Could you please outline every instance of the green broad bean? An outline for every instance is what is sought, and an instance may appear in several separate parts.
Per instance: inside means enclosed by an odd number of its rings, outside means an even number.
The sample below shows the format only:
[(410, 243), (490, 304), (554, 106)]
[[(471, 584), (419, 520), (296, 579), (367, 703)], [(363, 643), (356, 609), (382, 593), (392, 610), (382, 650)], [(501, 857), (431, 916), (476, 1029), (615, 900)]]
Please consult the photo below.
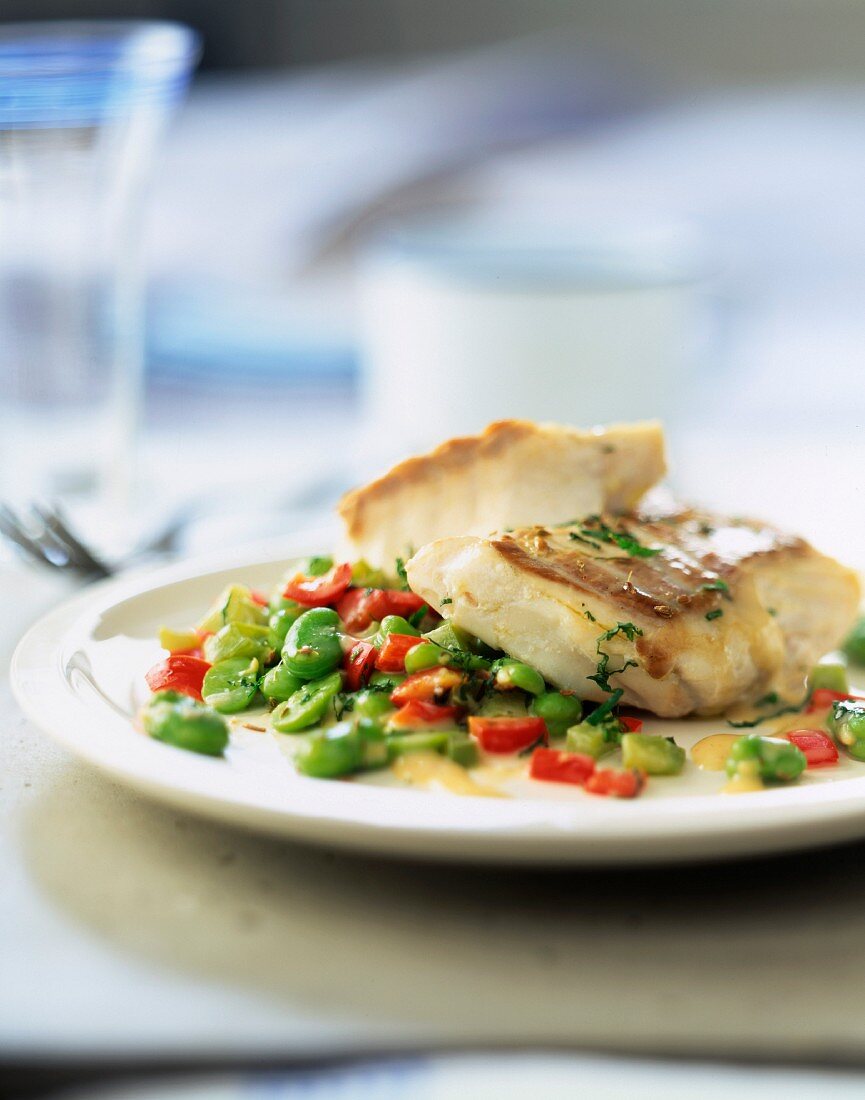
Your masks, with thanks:
[(861, 617), (857, 622), (845, 640), (842, 646), (843, 651), (850, 661), (858, 665), (865, 665), (865, 617)]
[(388, 739), (378, 721), (373, 718), (361, 717), (356, 721), (356, 728), (361, 740), (361, 754), (359, 766), (364, 769), (371, 769), (386, 766), (389, 761)]
[(225, 719), (208, 707), (204, 706), (187, 696), (174, 692), (162, 692), (154, 695), (141, 714), (143, 728), (149, 736), (178, 748), (212, 756), (222, 756), (230, 738)]
[(317, 680), (338, 667), (344, 659), (340, 633), (340, 621), (336, 611), (328, 608), (311, 608), (302, 614), (292, 625), (288, 632), (282, 652), (282, 660), (289, 671), (305, 680)]
[(361, 766), (363, 755), (363, 743), (361, 735), (350, 723), (343, 723), (315, 732), (304, 739), (295, 758), (295, 765), (300, 773), (309, 777), (320, 778), (334, 778), (354, 772)]
[(492, 667), (494, 678), (495, 687), (499, 690), (505, 691), (518, 689), (535, 696), (540, 696), (545, 692), (546, 686), (543, 676), (534, 668), (522, 662), (509, 658), (504, 658), (495, 662)]
[(583, 712), (582, 703), (575, 695), (569, 695), (551, 691), (536, 696), (532, 701), (529, 709), (531, 714), (544, 720), (551, 737), (563, 737), (568, 729), (580, 721)]
[(569, 728), (566, 734), (566, 749), (572, 752), (584, 754), (598, 759), (616, 749), (616, 741), (608, 739), (605, 735), (605, 729), (601, 726), (592, 726), (584, 721)]
[(471, 737), (459, 735), (452, 735), (448, 741), (446, 753), (449, 759), (462, 766), (468, 768), (477, 765), (480, 758), (476, 741)]
[(685, 751), (671, 740), (663, 737), (630, 732), (624, 734), (621, 739), (623, 767), (628, 768), (635, 768), (653, 776), (667, 776), (680, 774), (684, 766), (686, 755)]
[(228, 624), (206, 639), (203, 645), (203, 653), (206, 660), (212, 664), (229, 659), (256, 657), (260, 662), (272, 647), (269, 630), (266, 626), (248, 623), (234, 622)]
[(369, 681), (369, 688), (375, 688), (382, 693), (389, 693), (406, 680), (406, 676), (400, 673), (381, 672), (377, 671), (372, 674)]
[(388, 747), (389, 759), (392, 760), (407, 753), (422, 751), (430, 751), (446, 755), (450, 739), (448, 731), (425, 731), (395, 735), (388, 738)]
[(268, 619), (268, 624), (271, 643), (275, 649), (281, 650), (288, 632), (293, 624), (307, 609), (293, 601), (284, 601), (294, 605), (282, 607), (274, 610)]
[(420, 639), (420, 631), (410, 623), (403, 616), (397, 615), (388, 615), (383, 618), (381, 622), (378, 636), (381, 643), (391, 633), (416, 636)]
[(834, 702), (827, 721), (827, 727), (840, 747), (856, 760), (865, 761), (865, 706), (862, 702), (854, 700), (843, 700)]
[(220, 713), (227, 714), (239, 712), (247, 708), (257, 693), (259, 663), (256, 658), (245, 658), (241, 657), (222, 660), (212, 665), (205, 675), (201, 692), (204, 702)]
[(260, 689), (265, 697), (271, 701), (282, 702), (288, 699), (303, 686), (304, 681), (289, 671), (281, 661), (266, 673), (261, 682)]
[(355, 587), (384, 588), (390, 587), (390, 580), (382, 570), (373, 567), (362, 559), (352, 564), (351, 584)]
[(523, 694), (493, 692), (485, 697), (479, 704), (477, 713), (483, 717), (524, 717), (528, 714), (526, 698)]
[(341, 676), (338, 671), (315, 681), (305, 684), (285, 701), (279, 704), (272, 713), (271, 722), (274, 729), (281, 733), (294, 733), (318, 724), (324, 719), (332, 701), (340, 691), (342, 686)]
[(447, 650), (429, 641), (422, 641), (408, 651), (405, 657), (405, 663), (406, 673), (411, 674), (431, 667), (444, 666), (450, 664), (450, 655)]
[(468, 652), (472, 652), (473, 637), (466, 631), (446, 620), (424, 635), (426, 639), (448, 650), (464, 650)]
[(748, 734), (734, 741), (727, 759), (726, 770), (730, 777), (754, 778), (771, 784), (792, 782), (798, 778), (807, 766), (807, 759), (800, 749), (787, 740), (753, 734)]
[(824, 689), (845, 694), (849, 693), (849, 685), (846, 666), (838, 663), (824, 663), (814, 666), (808, 678), (807, 685), (809, 692)]
[(360, 718), (371, 719), (376, 721), (395, 710), (388, 693), (379, 691), (361, 690), (354, 697), (353, 713)]

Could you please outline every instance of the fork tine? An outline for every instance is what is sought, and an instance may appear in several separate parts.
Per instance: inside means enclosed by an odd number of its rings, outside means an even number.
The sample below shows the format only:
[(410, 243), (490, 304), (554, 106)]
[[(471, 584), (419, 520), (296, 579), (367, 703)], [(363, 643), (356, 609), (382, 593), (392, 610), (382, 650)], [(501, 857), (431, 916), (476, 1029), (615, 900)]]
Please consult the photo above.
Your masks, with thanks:
[(57, 505), (47, 506), (32, 504), (31, 509), (44, 525), (46, 532), (60, 547), (66, 554), (72, 565), (91, 575), (102, 577), (109, 577), (113, 571), (107, 564), (95, 556), (77, 537), (71, 530)]
[(29, 557), (41, 564), (56, 568), (66, 567), (49, 556), (45, 548), (39, 543), (29, 536), (15, 513), (7, 505), (0, 503), (0, 532)]

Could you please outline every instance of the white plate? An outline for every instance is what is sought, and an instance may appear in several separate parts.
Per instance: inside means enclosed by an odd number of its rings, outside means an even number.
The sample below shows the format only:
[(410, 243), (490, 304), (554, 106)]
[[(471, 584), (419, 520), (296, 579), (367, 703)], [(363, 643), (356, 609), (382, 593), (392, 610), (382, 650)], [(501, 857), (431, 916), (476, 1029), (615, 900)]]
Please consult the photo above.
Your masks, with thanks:
[[(12, 681), (17, 698), (30, 719), (78, 756), (127, 784), (168, 804), (266, 833), (320, 844), (386, 854), (456, 861), (553, 864), (618, 864), (718, 858), (810, 847), (865, 835), (865, 766), (845, 759), (838, 767), (809, 773), (795, 786), (733, 797), (718, 794), (724, 777), (687, 764), (683, 777), (651, 780), (647, 794), (633, 802), (601, 799), (564, 785), (523, 781), (511, 786), (521, 797), (494, 799), (459, 796), (394, 787), (386, 781), (340, 782), (307, 779), (296, 773), (274, 737), (240, 729), (223, 760), (202, 757), (153, 741), (134, 729), (129, 715), (145, 692), (143, 674), (162, 654), (154, 638), (160, 624), (183, 625), (196, 620), (222, 586), (234, 579), (265, 589), (280, 576), (287, 558), (327, 548), (305, 540), (238, 557), (196, 562), (100, 583), (46, 616), (22, 639), (13, 658)], [(722, 721), (659, 723), (652, 732), (673, 732), (686, 748), (710, 732), (729, 732)]]

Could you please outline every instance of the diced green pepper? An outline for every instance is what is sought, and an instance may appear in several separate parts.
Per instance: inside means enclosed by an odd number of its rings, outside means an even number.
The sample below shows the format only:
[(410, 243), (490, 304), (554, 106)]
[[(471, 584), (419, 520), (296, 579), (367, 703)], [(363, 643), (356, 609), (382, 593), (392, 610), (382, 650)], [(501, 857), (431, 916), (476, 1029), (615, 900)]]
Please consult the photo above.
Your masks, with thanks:
[(363, 742), (360, 734), (350, 723), (344, 723), (313, 733), (304, 739), (295, 758), (297, 770), (306, 776), (318, 778), (334, 778), (354, 772), (361, 766), (363, 751)]
[(827, 722), (827, 727), (838, 744), (854, 759), (865, 761), (865, 703), (855, 700), (841, 700), (833, 703)]
[(219, 712), (226, 714), (239, 712), (247, 708), (257, 693), (259, 664), (257, 658), (232, 658), (220, 661), (212, 665), (205, 675), (201, 692), (204, 702)]
[(329, 705), (342, 688), (341, 676), (339, 672), (334, 672), (326, 677), (306, 684), (278, 706), (272, 713), (271, 720), (274, 729), (282, 733), (294, 733), (320, 723), (327, 713)]
[(682, 771), (686, 756), (685, 750), (675, 744), (673, 740), (660, 736), (646, 735), (638, 733), (626, 733), (621, 737), (622, 761), (625, 768), (635, 768), (654, 776), (678, 775)]
[(581, 700), (574, 695), (551, 691), (536, 696), (532, 701), (529, 709), (531, 714), (544, 720), (551, 737), (563, 737), (568, 729), (580, 721), (583, 710)]
[(807, 766), (807, 759), (800, 749), (785, 739), (763, 736), (756, 734), (748, 734), (736, 740), (731, 747), (726, 764), (727, 775), (759, 779), (770, 784), (791, 782), (797, 779)]
[(268, 627), (260, 625), (240, 622), (231, 622), (206, 639), (203, 645), (204, 658), (212, 664), (229, 659), (254, 657), (261, 660), (272, 647)]
[(142, 711), (141, 717), (144, 730), (149, 736), (182, 749), (212, 756), (222, 756), (229, 740), (228, 726), (224, 718), (208, 707), (204, 706), (187, 696), (168, 691), (155, 694)]
[[(509, 658), (504, 658), (494, 662), (492, 669), (495, 686), (498, 690), (506, 690), (518, 689), (535, 696), (541, 696), (545, 691), (546, 686), (543, 676), (534, 668), (522, 662)], [(573, 721), (578, 720), (578, 716)]]
[(846, 667), (840, 663), (826, 663), (817, 664), (809, 675), (807, 684), (809, 692), (824, 689), (845, 694), (849, 693), (849, 685)]
[(305, 680), (317, 680), (341, 665), (343, 658), (339, 616), (333, 609), (323, 607), (310, 609), (303, 613), (289, 629), (282, 652), (282, 659), (289, 671)]
[(303, 686), (304, 681), (289, 671), (285, 664), (281, 662), (266, 673), (261, 682), (260, 687), (263, 695), (269, 700), (279, 702), (285, 701)]
[(252, 599), (251, 592), (247, 586), (234, 584), (229, 586), (224, 590), (206, 615), (196, 627), (202, 631), (215, 633), (228, 623), (247, 623), (265, 625), (268, 611)]
[(596, 759), (614, 751), (616, 747), (616, 741), (608, 739), (603, 726), (591, 726), (586, 721), (568, 728), (566, 735), (566, 747), (568, 751), (589, 755)]

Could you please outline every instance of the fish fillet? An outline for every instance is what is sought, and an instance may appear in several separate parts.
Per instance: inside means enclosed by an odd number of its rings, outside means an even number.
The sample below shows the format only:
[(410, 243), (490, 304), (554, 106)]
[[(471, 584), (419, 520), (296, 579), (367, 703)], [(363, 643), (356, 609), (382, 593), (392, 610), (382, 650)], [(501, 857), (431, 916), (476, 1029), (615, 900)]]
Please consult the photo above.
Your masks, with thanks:
[(663, 432), (655, 421), (582, 431), (557, 425), (510, 420), (494, 423), (478, 436), (452, 439), (425, 455), (406, 460), (375, 481), (346, 495), (337, 507), (345, 526), (344, 553), (386, 567), (432, 540), (452, 535), (484, 535), (508, 527), (520, 527), (545, 521), (565, 522), (573, 517), (603, 511), (615, 513), (630, 509), (666, 472)]
[(858, 575), (798, 539), (758, 522), (728, 519), (679, 507), (620, 516), (592, 517), (582, 523), (556, 527), (534, 526), (486, 537), (468, 536), (441, 539), (425, 546), (406, 564), (410, 586), (443, 615), (491, 645), (537, 667), (549, 682), (598, 702), (621, 687), (623, 702), (665, 717), (722, 713), (735, 703), (755, 702), (775, 691), (785, 699), (801, 698), (805, 677), (818, 658), (837, 645), (855, 619), (860, 599)]

